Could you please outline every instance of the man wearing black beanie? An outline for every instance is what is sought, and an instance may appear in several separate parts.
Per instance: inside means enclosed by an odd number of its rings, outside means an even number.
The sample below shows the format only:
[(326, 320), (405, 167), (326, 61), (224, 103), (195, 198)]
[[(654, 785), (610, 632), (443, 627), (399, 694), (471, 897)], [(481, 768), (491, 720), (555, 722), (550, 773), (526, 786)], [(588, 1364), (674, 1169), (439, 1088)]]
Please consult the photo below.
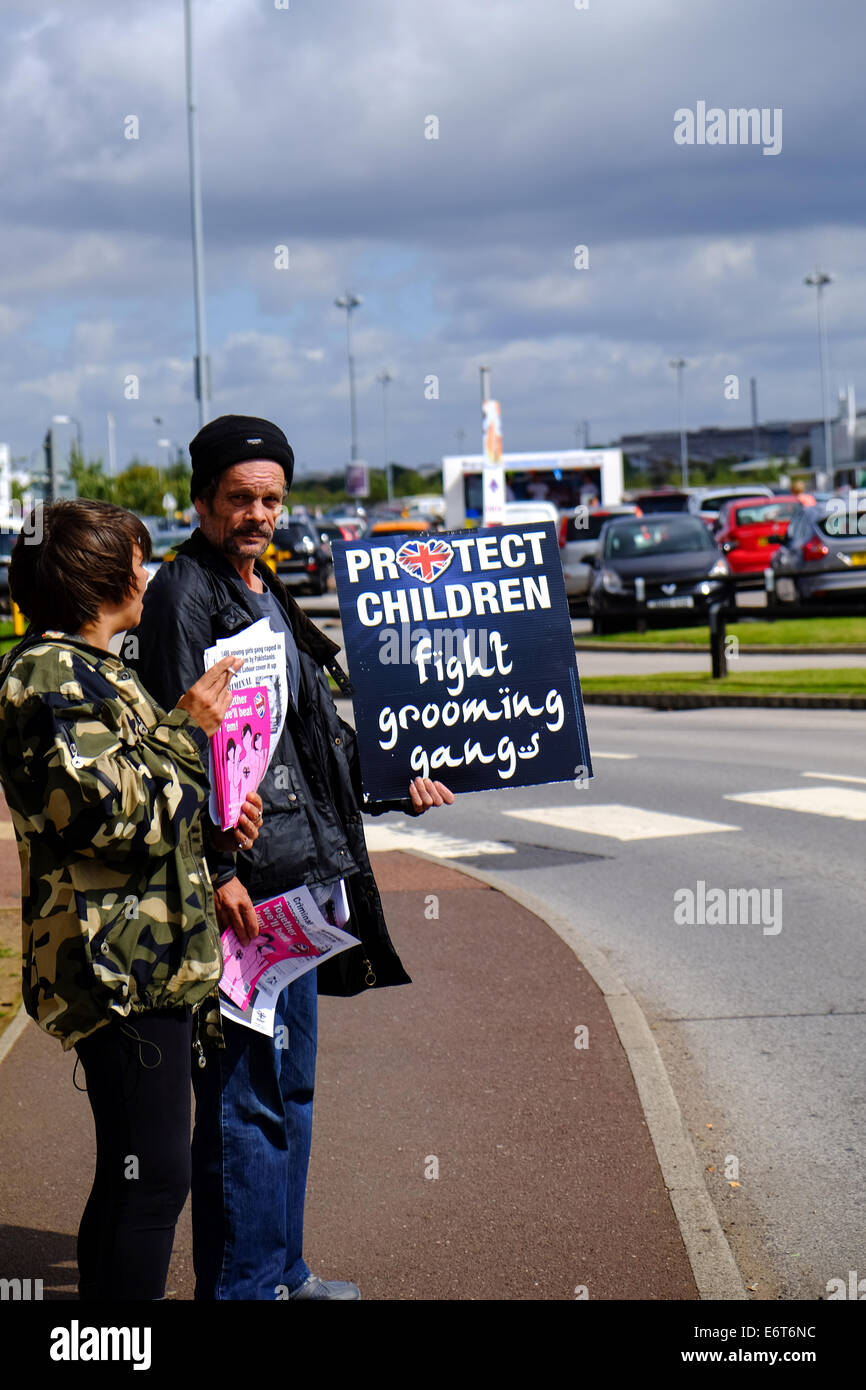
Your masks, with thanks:
[(441, 783), (416, 777), (405, 799), (363, 805), (355, 732), (337, 714), (324, 671), (348, 694), (350, 683), (335, 659), (340, 648), (318, 630), (260, 558), (269, 545), (292, 479), (294, 454), (282, 430), (265, 419), (228, 415), (206, 424), (191, 443), (191, 493), (201, 525), (148, 585), (138, 637), (138, 668), (146, 687), (166, 709), (204, 672), (204, 649), (266, 616), (273, 630), (284, 632), (290, 700), (281, 737), (259, 790), (264, 808), (257, 841), (234, 856), (215, 857), (209, 866), (221, 929), (231, 926), (244, 944), (259, 933), (253, 904), (305, 884), (317, 898), (341, 896), (350, 911), (346, 928), (360, 943), (289, 985), (281, 994), (272, 1038), (211, 1012), (199, 1032), (192, 1184), (193, 1241), (197, 1299), (359, 1299), (355, 1283), (323, 1280), (311, 1273), (302, 1255), (304, 1202), (311, 1133), (316, 1047), (316, 992), (346, 995), (410, 981), (389, 938), (365, 843), (361, 812), (376, 814), (398, 809), (415, 816), (454, 797)]
[(285, 435), (277, 426), (266, 420), (254, 417), (226, 415), (205, 424), (189, 445), (192, 468), (190, 492), (193, 501), (204, 492), (223, 470), (232, 465), (245, 461), (267, 460), (278, 463), (284, 471), (286, 492), (291, 486), (294, 464), (294, 455)]

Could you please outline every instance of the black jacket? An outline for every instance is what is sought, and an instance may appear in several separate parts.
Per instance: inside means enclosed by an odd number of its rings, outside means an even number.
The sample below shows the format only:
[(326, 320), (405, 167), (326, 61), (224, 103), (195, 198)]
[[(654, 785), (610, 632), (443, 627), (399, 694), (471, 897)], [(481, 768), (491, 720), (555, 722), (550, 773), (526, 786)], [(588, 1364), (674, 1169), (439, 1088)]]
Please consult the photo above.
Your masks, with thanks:
[[(411, 982), (390, 942), (366, 847), (361, 814), (362, 792), (355, 731), (339, 717), (322, 668), (330, 670), (340, 688), (349, 693), (349, 679), (335, 661), (339, 647), (318, 630), (268, 568), (257, 561), (256, 572), (281, 604), (294, 634), (300, 661), (298, 709), (289, 701), (283, 732), (259, 791), (263, 804), (263, 822), (251, 851), (214, 857), (211, 866), (217, 885), (236, 874), (256, 902), (303, 884), (318, 885), (345, 879), (351, 915), (348, 927), (362, 942), (317, 968), (319, 993), (350, 995), (369, 987)], [(248, 589), (228, 561), (196, 530), (171, 563), (164, 563), (147, 587), (141, 624), (131, 635), (138, 638), (138, 652), (129, 664), (136, 667), (146, 688), (165, 709), (173, 708), (182, 694), (204, 674), (204, 650), (220, 638), (235, 634), (260, 617), (248, 598)], [(364, 804), (364, 812), (375, 814), (397, 809), (417, 815), (409, 797), (404, 800)], [(135, 650), (127, 637), (125, 649)]]

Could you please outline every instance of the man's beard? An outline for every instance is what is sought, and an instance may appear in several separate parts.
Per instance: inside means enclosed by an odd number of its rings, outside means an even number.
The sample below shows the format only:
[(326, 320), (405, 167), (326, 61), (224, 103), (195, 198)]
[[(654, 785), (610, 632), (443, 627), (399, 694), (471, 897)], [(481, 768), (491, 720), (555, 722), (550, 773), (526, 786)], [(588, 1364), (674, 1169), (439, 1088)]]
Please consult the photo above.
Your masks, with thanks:
[[(249, 558), (260, 558), (271, 543), (271, 536), (264, 537), (252, 536), (248, 533), (242, 532), (236, 532), (226, 539), (223, 549), (226, 554), (239, 555)], [(253, 554), (240, 546), (240, 540), (257, 540), (259, 549)]]

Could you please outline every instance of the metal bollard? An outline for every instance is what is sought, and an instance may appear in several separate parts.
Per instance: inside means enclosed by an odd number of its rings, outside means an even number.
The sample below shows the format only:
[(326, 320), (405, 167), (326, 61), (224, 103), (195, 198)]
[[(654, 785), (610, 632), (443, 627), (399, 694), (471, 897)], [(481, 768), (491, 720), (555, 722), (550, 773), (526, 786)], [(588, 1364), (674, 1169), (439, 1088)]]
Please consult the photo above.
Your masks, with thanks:
[(709, 609), (710, 644), (712, 667), (712, 679), (723, 679), (727, 674), (727, 662), (725, 650), (726, 629), (725, 614), (725, 604), (720, 601), (711, 605)]

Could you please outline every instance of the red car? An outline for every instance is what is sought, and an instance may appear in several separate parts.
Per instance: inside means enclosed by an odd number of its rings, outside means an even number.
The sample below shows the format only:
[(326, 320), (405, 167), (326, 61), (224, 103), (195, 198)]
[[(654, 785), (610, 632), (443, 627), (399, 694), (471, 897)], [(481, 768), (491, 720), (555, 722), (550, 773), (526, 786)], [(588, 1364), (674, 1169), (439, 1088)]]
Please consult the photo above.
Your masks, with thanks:
[(786, 494), (768, 498), (760, 496), (733, 499), (725, 504), (720, 513), (714, 532), (716, 541), (726, 557), (733, 573), (737, 577), (760, 578), (786, 534), (791, 519), (800, 505), (811, 505), (815, 500), (808, 494)]

